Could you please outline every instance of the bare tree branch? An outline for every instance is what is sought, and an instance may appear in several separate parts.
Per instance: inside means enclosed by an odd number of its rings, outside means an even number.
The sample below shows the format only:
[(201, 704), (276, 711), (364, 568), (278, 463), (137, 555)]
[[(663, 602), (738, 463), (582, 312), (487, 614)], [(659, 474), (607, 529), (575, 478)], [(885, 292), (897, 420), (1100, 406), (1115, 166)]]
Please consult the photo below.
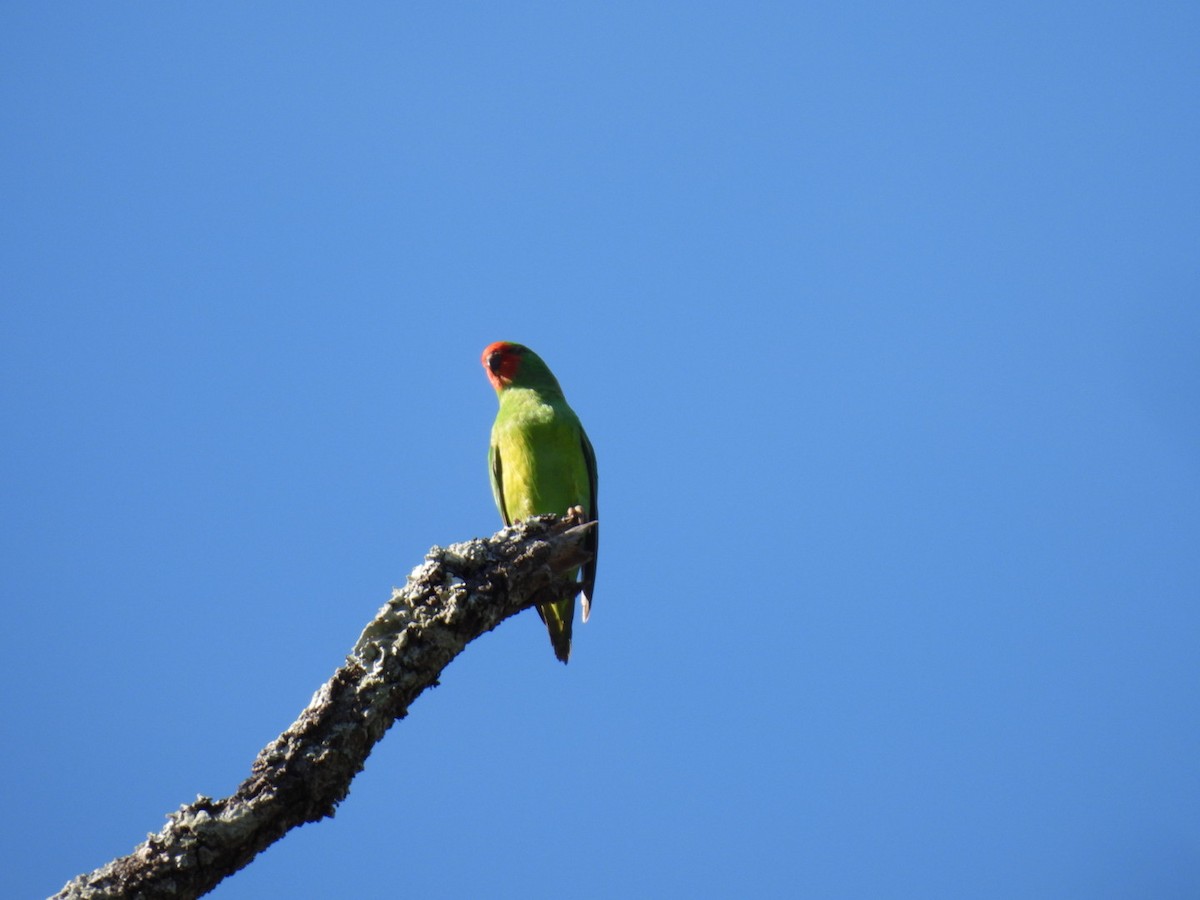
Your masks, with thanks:
[(249, 776), (231, 796), (218, 800), (201, 796), (168, 817), (167, 825), (128, 854), (70, 882), (53, 898), (125, 898), (136, 900), (195, 898), (209, 891), (294, 827), (332, 815), (373, 747), (425, 688), (436, 684), (442, 669), (471, 641), (551, 592), (561, 593), (560, 579), (588, 558), (583, 539), (594, 525), (573, 517), (540, 516), (483, 539), (433, 549), (364, 631), (343, 666), (321, 687), (293, 725), (258, 754)]

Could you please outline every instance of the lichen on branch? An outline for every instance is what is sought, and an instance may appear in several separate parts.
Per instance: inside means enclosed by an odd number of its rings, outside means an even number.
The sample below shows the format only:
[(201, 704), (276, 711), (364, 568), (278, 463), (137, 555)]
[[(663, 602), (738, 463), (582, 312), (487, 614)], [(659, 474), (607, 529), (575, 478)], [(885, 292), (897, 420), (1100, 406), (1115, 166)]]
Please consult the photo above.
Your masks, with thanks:
[(426, 688), (437, 684), (442, 669), (472, 641), (552, 591), (562, 593), (564, 577), (589, 558), (584, 541), (593, 525), (576, 516), (540, 516), (504, 529), (488, 539), (476, 539), (444, 548), (434, 547), (363, 631), (345, 662), (317, 692), (295, 722), (257, 755), (248, 778), (230, 796), (217, 800), (202, 796), (168, 816), (167, 825), (127, 855), (72, 880), (51, 900), (193, 898), (203, 895), (292, 828), (333, 814), (375, 744)]

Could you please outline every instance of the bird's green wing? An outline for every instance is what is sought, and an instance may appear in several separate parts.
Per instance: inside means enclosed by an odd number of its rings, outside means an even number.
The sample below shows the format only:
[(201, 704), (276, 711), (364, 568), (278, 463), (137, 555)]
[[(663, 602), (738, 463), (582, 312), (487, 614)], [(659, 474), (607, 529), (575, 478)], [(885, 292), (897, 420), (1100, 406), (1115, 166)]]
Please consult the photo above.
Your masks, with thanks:
[(593, 448), (585, 432), (580, 425), (581, 445), (588, 477), (589, 499), (588, 509), (591, 519), (597, 523), (592, 529), (585, 544), (585, 549), (591, 553), (591, 559), (582, 567), (582, 586), (581, 590), (582, 606), (582, 621), (587, 622), (589, 618), (597, 565), (598, 537), (597, 467)]
[(502, 460), (499, 448), (494, 439), (489, 448), (489, 468), (491, 485), (495, 502), (505, 525), (511, 525), (512, 521), (507, 511), (504, 498)]

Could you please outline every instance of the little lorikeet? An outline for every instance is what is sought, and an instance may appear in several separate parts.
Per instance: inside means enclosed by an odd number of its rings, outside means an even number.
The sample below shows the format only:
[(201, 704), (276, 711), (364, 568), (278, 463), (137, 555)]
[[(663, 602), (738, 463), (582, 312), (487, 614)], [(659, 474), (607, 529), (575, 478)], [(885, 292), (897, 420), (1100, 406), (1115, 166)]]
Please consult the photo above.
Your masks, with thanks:
[[(537, 514), (565, 514), (574, 507), (582, 507), (589, 521), (597, 519), (597, 475), (594, 451), (580, 421), (566, 401), (560, 385), (544, 361), (527, 347), (511, 342), (494, 342), (484, 349), (481, 361), (498, 396), (499, 410), (491, 431), (489, 466), (494, 499), (505, 525)], [(556, 657), (566, 664), (570, 655), (575, 595), (538, 604), (536, 608), (547, 627)], [(588, 621), (595, 578), (598, 525), (591, 530), (586, 548), (593, 556), (583, 567), (578, 589), (582, 597), (582, 620)]]

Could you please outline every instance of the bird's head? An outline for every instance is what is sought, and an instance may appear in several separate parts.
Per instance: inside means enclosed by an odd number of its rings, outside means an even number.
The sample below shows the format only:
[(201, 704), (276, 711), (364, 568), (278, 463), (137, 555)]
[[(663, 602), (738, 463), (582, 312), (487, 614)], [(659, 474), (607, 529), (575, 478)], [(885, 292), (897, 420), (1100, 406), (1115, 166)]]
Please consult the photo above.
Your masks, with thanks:
[(529, 351), (522, 345), (504, 341), (498, 341), (487, 346), (482, 353), (481, 361), (490, 382), (497, 392), (511, 384), (519, 375), (525, 355)]
[(481, 360), (491, 384), (498, 393), (511, 386), (532, 389), (546, 396), (561, 396), (561, 389), (555, 377), (542, 359), (528, 347), (512, 342), (500, 341), (488, 345), (483, 351)]

